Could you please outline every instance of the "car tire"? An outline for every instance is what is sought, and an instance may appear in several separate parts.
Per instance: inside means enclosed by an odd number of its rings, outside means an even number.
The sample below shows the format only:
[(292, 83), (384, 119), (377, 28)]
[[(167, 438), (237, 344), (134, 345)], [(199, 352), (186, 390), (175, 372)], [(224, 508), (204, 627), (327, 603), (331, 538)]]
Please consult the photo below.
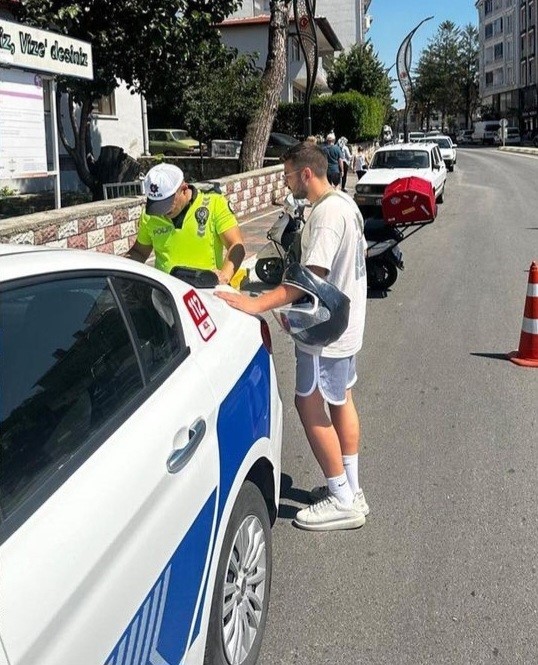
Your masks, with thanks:
[(436, 200), (436, 203), (440, 204), (444, 203), (444, 197), (445, 189), (443, 185), (443, 188)]
[(454, 170), (454, 164), (452, 164), (448, 167), (448, 171), (450, 172), (453, 172)]
[[(270, 520), (267, 506), (259, 489), (254, 483), (247, 481), (242, 486), (231, 514), (225, 535), (217, 570), (216, 581), (212, 600), (204, 661), (204, 665), (254, 665), (258, 657), (267, 618), (272, 572), (272, 550)], [(244, 630), (247, 624), (249, 631)]]

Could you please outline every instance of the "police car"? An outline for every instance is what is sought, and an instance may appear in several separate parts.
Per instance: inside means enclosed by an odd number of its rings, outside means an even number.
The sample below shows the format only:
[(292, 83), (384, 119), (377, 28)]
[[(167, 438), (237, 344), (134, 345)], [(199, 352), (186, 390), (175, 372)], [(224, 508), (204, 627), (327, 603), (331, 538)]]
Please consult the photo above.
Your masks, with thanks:
[(209, 292), (197, 290), (180, 280), (134, 261), (93, 252), (0, 245), (1, 332), (0, 345), (0, 665), (147, 665), (255, 662), (259, 650), (267, 614), (272, 567), (270, 527), (276, 517), (279, 493), (282, 414), (266, 323), (232, 309)]

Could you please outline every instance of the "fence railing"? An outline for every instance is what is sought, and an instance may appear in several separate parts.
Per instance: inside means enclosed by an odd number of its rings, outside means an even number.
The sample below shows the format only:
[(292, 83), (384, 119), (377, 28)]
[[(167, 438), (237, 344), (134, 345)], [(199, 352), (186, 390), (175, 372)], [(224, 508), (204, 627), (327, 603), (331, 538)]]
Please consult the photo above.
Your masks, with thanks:
[(143, 180), (137, 180), (137, 181), (114, 183), (107, 183), (103, 184), (103, 191), (104, 199), (106, 200), (118, 198), (139, 196), (144, 194), (143, 189)]

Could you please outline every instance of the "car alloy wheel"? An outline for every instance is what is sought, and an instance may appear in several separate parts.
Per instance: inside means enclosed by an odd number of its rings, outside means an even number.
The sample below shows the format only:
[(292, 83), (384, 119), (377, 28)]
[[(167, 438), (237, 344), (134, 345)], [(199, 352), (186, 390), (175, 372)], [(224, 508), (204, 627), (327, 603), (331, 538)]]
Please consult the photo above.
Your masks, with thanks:
[(228, 563), (224, 591), (222, 619), (222, 628), (225, 653), (230, 663), (239, 665), (249, 653), (256, 637), (263, 611), (267, 568), (266, 557), (265, 536), (261, 522), (254, 516), (248, 516), (242, 523), (237, 532)]
[(260, 490), (253, 482), (246, 480), (238, 495), (228, 523), (219, 559), (215, 586), (212, 599), (204, 661), (204, 665), (254, 665), (259, 655), (268, 612), (272, 567), (272, 553), (271, 528), (268, 507)]

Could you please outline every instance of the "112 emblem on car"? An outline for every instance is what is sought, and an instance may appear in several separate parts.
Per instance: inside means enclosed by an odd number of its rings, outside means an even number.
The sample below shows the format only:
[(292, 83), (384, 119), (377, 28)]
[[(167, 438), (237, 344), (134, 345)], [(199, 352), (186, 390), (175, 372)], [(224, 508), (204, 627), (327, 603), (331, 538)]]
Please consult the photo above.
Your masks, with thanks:
[(183, 299), (192, 319), (204, 341), (208, 341), (216, 331), (216, 326), (196, 292), (191, 289), (183, 298)]

